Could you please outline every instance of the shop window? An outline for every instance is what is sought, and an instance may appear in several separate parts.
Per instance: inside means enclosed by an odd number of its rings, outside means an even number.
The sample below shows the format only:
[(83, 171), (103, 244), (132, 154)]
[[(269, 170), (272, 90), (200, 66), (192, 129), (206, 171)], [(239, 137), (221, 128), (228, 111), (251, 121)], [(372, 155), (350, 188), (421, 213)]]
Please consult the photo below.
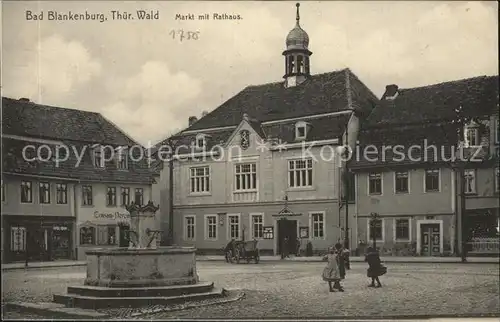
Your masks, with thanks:
[(83, 245), (94, 245), (95, 243), (95, 234), (96, 236), (95, 228), (93, 227), (81, 227), (80, 230), (80, 244)]
[(117, 242), (116, 237), (116, 229), (117, 227), (113, 225), (106, 225), (102, 226), (98, 226), (98, 245), (116, 245)]

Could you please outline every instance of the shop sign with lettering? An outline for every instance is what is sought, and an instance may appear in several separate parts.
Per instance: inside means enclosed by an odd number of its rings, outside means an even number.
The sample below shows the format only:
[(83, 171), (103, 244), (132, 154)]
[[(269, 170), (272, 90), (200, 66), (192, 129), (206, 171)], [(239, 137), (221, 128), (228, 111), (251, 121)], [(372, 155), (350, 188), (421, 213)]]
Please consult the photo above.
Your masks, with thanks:
[(97, 219), (110, 219), (114, 220), (123, 219), (128, 219), (130, 218), (130, 214), (117, 212), (111, 213), (101, 213), (97, 211), (94, 212), (94, 217)]

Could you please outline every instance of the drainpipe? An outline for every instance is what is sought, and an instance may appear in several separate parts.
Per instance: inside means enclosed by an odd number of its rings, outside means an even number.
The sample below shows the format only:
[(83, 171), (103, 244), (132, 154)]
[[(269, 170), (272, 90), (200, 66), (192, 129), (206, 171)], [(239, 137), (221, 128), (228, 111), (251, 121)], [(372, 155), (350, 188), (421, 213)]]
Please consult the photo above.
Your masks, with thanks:
[(77, 224), (78, 216), (77, 211), (78, 213), (77, 200), (77, 191), (76, 193), (77, 187), (77, 183), (78, 185), (82, 182), (79, 179), (75, 184), (74, 182), (73, 191), (73, 196), (74, 194), (73, 203), (75, 219), (74, 230), (73, 237), (74, 247), (74, 256), (73, 256), (75, 260), (78, 260), (78, 246), (77, 239), (78, 235)]

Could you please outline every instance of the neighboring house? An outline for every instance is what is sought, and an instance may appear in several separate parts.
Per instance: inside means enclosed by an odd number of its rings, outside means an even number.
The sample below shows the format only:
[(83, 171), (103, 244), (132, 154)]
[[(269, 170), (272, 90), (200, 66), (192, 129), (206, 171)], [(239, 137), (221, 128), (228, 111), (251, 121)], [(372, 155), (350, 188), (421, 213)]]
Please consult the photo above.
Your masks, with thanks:
[[(348, 69), (316, 75), (310, 75), (309, 36), (300, 26), (297, 11), (297, 23), (286, 38), (286, 49), (283, 53), (286, 65), (284, 81), (247, 87), (214, 110), (200, 118), (190, 117), (187, 129), (156, 146), (161, 151), (161, 145), (172, 144), (176, 147), (176, 156), (173, 162), (173, 235), (175, 243), (195, 246), (204, 253), (220, 251), (230, 240), (257, 239), (262, 253), (280, 254), (286, 237), (292, 254), (300, 246), (303, 250), (310, 240), (315, 251), (324, 251), (342, 238), (341, 233), (339, 205), (340, 191), (340, 162), (336, 155), (337, 147), (343, 144), (345, 133), (349, 131), (349, 142), (355, 142), (360, 119), (367, 115), (378, 102), (377, 97)], [(161, 175), (161, 207), (169, 208), (168, 188), (170, 163), (165, 161)], [(168, 216), (163, 215), (163, 230), (168, 231)]]
[[(421, 255), (434, 256), (444, 254), (460, 253), (462, 249), (462, 240), (469, 241), (474, 237), (496, 237), (499, 216), (498, 181), (498, 76), (471, 78), (416, 88), (400, 89), (395, 85), (388, 85), (380, 103), (362, 126), (359, 137), (359, 151), (348, 167), (356, 174), (356, 228), (358, 241), (371, 244), (374, 236), (383, 253), (398, 255)], [(460, 110), (461, 115), (473, 119), (462, 127), (460, 137), (457, 130), (457, 114), (454, 110)], [(379, 225), (371, 225), (370, 213), (377, 213), (380, 217)], [(462, 195), (460, 175), (462, 166), (465, 166), (464, 181), (465, 190)], [(453, 162), (452, 156), (456, 157), (463, 152), (465, 162)], [(469, 158), (478, 151), (475, 160)]]
[[(128, 244), (124, 239), (129, 220), (124, 205), (131, 202), (146, 203), (151, 199), (153, 177), (146, 160), (140, 160), (141, 147), (99, 113), (36, 104), (25, 99), (2, 98), (2, 260), (6, 262), (30, 260), (85, 259), (84, 250), (90, 247), (115, 247)], [(55, 161), (58, 152), (60, 162)]]

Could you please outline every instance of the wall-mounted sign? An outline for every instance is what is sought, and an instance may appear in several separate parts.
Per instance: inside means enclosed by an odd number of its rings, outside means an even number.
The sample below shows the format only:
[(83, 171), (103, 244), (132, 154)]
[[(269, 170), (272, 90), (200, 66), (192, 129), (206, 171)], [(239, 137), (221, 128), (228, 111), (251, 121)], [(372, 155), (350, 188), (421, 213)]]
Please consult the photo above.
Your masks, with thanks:
[(128, 219), (130, 218), (130, 214), (126, 213), (115, 212), (113, 213), (101, 213), (97, 211), (94, 212), (94, 217), (97, 219), (110, 219), (114, 220), (123, 219)]
[(272, 226), (264, 226), (263, 229), (263, 238), (266, 239), (274, 239), (274, 227)]
[(309, 227), (299, 227), (299, 234), (300, 238), (304, 238), (305, 239), (309, 238)]

